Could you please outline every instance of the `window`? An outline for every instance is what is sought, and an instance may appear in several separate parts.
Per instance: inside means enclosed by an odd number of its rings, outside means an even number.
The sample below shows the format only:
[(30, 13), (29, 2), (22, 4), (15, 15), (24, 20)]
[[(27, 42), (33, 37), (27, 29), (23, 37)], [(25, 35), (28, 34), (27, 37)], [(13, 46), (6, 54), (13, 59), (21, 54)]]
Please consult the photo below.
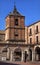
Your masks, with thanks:
[(18, 40), (18, 34), (15, 34), (15, 40)]
[(14, 34), (16, 41), (18, 38), (18, 30), (16, 28)]
[(0, 41), (2, 41), (3, 37), (3, 35), (0, 35)]
[(36, 43), (38, 43), (38, 36), (36, 36)]
[(36, 33), (38, 33), (38, 24), (36, 27)]
[(32, 29), (30, 27), (30, 31), (29, 35), (32, 35)]
[(3, 41), (5, 39), (5, 35), (4, 34), (0, 34), (0, 41)]
[(15, 19), (15, 25), (18, 26), (18, 19)]
[(15, 36), (18, 36), (18, 34), (15, 34)]
[(18, 36), (18, 30), (16, 28), (14, 34), (16, 36)]
[(30, 38), (30, 45), (32, 42), (32, 38)]

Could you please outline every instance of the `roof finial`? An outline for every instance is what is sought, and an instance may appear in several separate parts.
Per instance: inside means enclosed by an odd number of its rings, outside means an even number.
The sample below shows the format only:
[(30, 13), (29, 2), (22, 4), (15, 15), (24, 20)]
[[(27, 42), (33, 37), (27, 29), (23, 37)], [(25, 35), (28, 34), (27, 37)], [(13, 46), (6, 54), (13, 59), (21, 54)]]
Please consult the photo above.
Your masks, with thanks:
[(18, 10), (16, 8), (16, 4), (15, 0), (14, 1), (14, 11)]
[(16, 4), (15, 0), (14, 1), (14, 6), (16, 6)]

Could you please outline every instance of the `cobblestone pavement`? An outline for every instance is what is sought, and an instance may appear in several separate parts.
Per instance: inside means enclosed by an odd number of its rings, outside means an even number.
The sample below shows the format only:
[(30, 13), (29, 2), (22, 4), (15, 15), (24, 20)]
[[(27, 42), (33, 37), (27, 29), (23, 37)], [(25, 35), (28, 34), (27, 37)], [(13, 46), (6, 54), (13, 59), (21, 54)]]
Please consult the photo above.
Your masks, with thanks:
[(13, 63), (1, 62), (0, 60), (0, 65), (20, 65), (18, 64)]
[(40, 65), (40, 62), (30, 62), (26, 61), (28, 62), (14, 62), (15, 64), (24, 65)]
[(37, 62), (33, 62), (29, 61), (30, 62), (26, 61), (28, 62), (0, 62), (0, 65), (40, 65), (40, 62), (36, 61)]

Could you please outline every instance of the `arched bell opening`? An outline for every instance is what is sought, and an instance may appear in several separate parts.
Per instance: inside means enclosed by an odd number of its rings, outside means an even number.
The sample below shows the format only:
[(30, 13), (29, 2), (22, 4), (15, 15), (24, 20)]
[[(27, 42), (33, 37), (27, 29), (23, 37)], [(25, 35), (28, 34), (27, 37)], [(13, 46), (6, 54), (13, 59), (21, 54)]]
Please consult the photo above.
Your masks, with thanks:
[(36, 53), (36, 60), (40, 61), (40, 47), (36, 47), (35, 51)]
[(21, 50), (22, 49), (19, 48), (15, 49), (14, 53), (14, 57), (15, 61), (21, 61), (22, 53), (21, 54)]

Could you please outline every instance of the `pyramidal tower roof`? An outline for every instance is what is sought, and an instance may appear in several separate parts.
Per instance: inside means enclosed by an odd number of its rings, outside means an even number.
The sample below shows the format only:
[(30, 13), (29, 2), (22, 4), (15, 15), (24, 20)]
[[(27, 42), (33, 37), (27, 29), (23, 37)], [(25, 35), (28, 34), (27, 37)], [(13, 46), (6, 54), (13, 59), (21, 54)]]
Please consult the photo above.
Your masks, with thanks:
[(16, 5), (14, 5), (14, 10), (8, 14), (11, 15), (18, 16), (22, 16), (18, 11), (16, 7)]

